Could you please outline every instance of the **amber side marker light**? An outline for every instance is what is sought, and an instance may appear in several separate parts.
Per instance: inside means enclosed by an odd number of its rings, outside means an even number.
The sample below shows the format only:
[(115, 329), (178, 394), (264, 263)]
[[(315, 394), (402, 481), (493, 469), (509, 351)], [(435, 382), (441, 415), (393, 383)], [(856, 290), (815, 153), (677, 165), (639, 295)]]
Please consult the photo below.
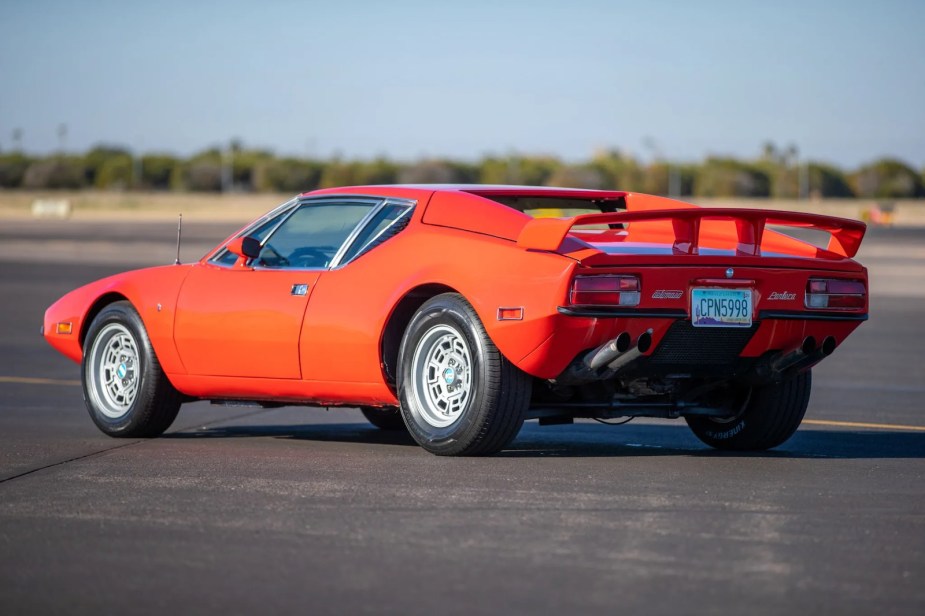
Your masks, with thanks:
[(56, 333), (59, 335), (68, 335), (72, 334), (72, 322), (60, 322), (56, 324)]
[(866, 289), (863, 282), (855, 280), (810, 278), (807, 284), (805, 298), (805, 307), (812, 309), (821, 309), (838, 310), (863, 309), (866, 302)]
[(497, 315), (497, 320), (501, 321), (510, 320), (523, 320), (524, 316), (524, 308), (520, 307), (499, 307)]

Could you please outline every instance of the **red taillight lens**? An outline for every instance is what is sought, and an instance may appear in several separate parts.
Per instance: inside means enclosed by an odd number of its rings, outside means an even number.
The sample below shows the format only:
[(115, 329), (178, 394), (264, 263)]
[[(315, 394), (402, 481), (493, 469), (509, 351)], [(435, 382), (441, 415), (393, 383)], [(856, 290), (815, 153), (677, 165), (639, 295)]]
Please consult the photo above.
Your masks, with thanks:
[(815, 309), (863, 309), (866, 304), (866, 288), (863, 281), (839, 279), (810, 279), (807, 284), (805, 299), (805, 307)]
[(595, 276), (579, 276), (574, 279), (570, 295), (570, 304), (575, 305), (603, 305), (626, 306), (638, 306), (640, 299), (640, 283), (638, 277), (634, 276), (614, 275), (599, 275)]

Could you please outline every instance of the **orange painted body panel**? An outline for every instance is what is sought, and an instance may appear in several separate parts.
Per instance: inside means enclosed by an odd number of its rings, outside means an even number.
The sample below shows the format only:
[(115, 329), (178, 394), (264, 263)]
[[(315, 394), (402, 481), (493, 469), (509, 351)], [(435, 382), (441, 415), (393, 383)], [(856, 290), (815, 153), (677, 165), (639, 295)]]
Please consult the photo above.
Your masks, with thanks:
[[(182, 373), (184, 369), (173, 342), (173, 325), (177, 295), (184, 280), (194, 266), (190, 265), (172, 265), (132, 271), (105, 278), (74, 290), (57, 301), (46, 311), (44, 321), (44, 335), (52, 346), (74, 361), (80, 362), (82, 357), (81, 341), (89, 325), (88, 313), (100, 298), (112, 297), (116, 299), (126, 298), (140, 314), (159, 360), (165, 371)], [(67, 336), (56, 335), (53, 324), (61, 321), (69, 321), (74, 323), (74, 334)]]
[[(394, 307), (409, 291), (424, 285), (439, 284), (461, 293), (472, 304), (493, 340), (502, 352), (515, 362), (533, 351), (539, 343), (551, 334), (557, 304), (565, 294), (573, 261), (554, 255), (534, 255), (524, 252), (511, 253), (509, 241), (483, 237), (477, 239), (467, 232), (423, 226), (414, 233), (404, 233), (376, 249), (378, 259), (366, 254), (345, 268), (324, 273), (309, 303), (301, 339), (303, 376), (317, 380), (343, 382), (377, 382), (385, 386), (379, 352), (383, 328)], [(498, 307), (524, 307), (524, 320), (498, 322)], [(504, 284), (486, 283), (486, 272), (491, 272), (492, 278)], [(416, 262), (418, 266), (411, 268), (397, 265)], [(420, 254), (434, 255), (422, 262)], [(383, 267), (383, 262), (395, 265)]]
[(181, 374), (170, 376), (172, 384), (179, 390), (192, 397), (208, 399), (251, 400), (260, 401), (285, 402), (295, 404), (308, 403), (327, 406), (370, 405), (388, 405), (397, 403), (396, 399), (383, 387), (375, 384), (350, 382), (346, 383), (329, 382), (295, 379), (224, 377)]
[[(787, 351), (797, 348), (805, 337), (810, 335), (819, 341), (831, 335), (839, 345), (862, 321), (783, 319), (770, 317), (760, 318), (762, 313), (797, 313), (805, 311), (803, 294), (808, 278), (818, 274), (806, 271), (760, 268), (736, 268), (736, 278), (730, 281), (725, 279), (726, 266), (704, 266), (697, 268), (646, 267), (605, 268), (596, 273), (627, 273), (640, 277), (641, 287), (647, 290), (636, 309), (641, 313), (660, 311), (675, 311), (681, 316), (651, 317), (584, 318), (558, 314), (552, 317), (551, 328), (556, 333), (519, 366), (526, 371), (541, 378), (556, 378), (576, 355), (614, 338), (626, 330), (634, 341), (646, 330), (652, 329), (652, 349), (657, 348), (668, 329), (678, 318), (690, 319), (690, 289), (697, 287), (749, 288), (753, 293), (753, 320), (762, 323), (742, 352), (741, 357), (757, 357), (770, 350)], [(660, 289), (682, 292), (678, 298), (652, 298), (653, 292)], [(866, 281), (866, 272), (859, 272), (856, 278)], [(855, 312), (866, 314), (867, 306)], [(793, 295), (793, 299), (771, 299)], [(582, 269), (575, 272), (583, 275), (588, 271)]]
[[(125, 297), (138, 309), (165, 372), (180, 392), (199, 398), (232, 398), (327, 404), (397, 404), (394, 388), (383, 369), (383, 332), (398, 303), (412, 292), (435, 285), (460, 293), (474, 308), (493, 342), (509, 360), (533, 377), (556, 379), (578, 355), (628, 331), (634, 340), (651, 328), (654, 350), (674, 321), (690, 317), (690, 289), (725, 279), (727, 267), (736, 269), (733, 283), (752, 289), (758, 329), (741, 355), (754, 358), (769, 350), (794, 350), (808, 334), (820, 340), (831, 335), (840, 344), (860, 321), (800, 319), (780, 315), (804, 313), (803, 295), (809, 276), (832, 275), (868, 282), (866, 270), (844, 255), (856, 250), (863, 228), (851, 223), (831, 252), (763, 228), (776, 214), (736, 211), (729, 221), (703, 216), (695, 205), (632, 193), (503, 187), (458, 188), (368, 186), (316, 191), (307, 197), (344, 194), (394, 197), (417, 202), (406, 229), (344, 266), (324, 271), (220, 267), (207, 262), (135, 271), (104, 279), (69, 293), (45, 312), (45, 336), (53, 347), (78, 362), (82, 355), (79, 335), (56, 335), (54, 325), (62, 320), (74, 323), (75, 332), (85, 331), (92, 306), (101, 299)], [(569, 230), (575, 221), (540, 221), (490, 200), (492, 196), (530, 193), (538, 196), (625, 199), (629, 214), (602, 214), (598, 221), (629, 221), (629, 229)], [(575, 273), (613, 273), (639, 276), (642, 292), (637, 314), (591, 317), (562, 314)], [(522, 309), (523, 319), (499, 320), (499, 308)], [(834, 219), (793, 217), (810, 225), (839, 225)], [(675, 208), (680, 214), (673, 220), (669, 213), (655, 212), (656, 221), (638, 214)], [(686, 241), (694, 242), (700, 255), (678, 250)], [(659, 297), (655, 290), (680, 291), (676, 297)], [(308, 285), (305, 295), (293, 295), (293, 285)], [(760, 250), (743, 250), (750, 238)]]
[[(421, 219), (425, 224), (478, 233), (486, 234), (485, 220), (490, 220), (491, 224), (487, 234), (514, 241), (532, 219), (529, 215), (509, 208), (499, 209), (496, 202), (466, 194), (446, 193), (437, 193), (433, 197)], [(466, 211), (466, 216), (460, 216), (460, 211)]]
[[(201, 263), (195, 267), (185, 281), (178, 298), (174, 342), (187, 372), (192, 375), (299, 379), (302, 375), (299, 358), (299, 338), (308, 297), (319, 277), (319, 271), (259, 270), (239, 267), (225, 268)], [(293, 285), (308, 285), (306, 295), (292, 295)]]

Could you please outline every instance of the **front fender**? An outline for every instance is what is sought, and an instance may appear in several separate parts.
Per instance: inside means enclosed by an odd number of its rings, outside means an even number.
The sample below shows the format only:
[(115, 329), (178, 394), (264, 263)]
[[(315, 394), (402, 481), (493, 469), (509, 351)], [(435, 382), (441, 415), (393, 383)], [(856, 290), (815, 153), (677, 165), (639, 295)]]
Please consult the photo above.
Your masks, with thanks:
[[(178, 293), (181, 285), (193, 265), (174, 265), (150, 268), (122, 273), (87, 284), (68, 293), (51, 305), (45, 312), (43, 324), (43, 335), (49, 344), (68, 358), (78, 363), (82, 360), (83, 345), (87, 330), (95, 315), (106, 305), (114, 301), (127, 300), (139, 312), (159, 361), (166, 372), (185, 372), (173, 341), (173, 325)], [(59, 329), (58, 324), (70, 324)]]

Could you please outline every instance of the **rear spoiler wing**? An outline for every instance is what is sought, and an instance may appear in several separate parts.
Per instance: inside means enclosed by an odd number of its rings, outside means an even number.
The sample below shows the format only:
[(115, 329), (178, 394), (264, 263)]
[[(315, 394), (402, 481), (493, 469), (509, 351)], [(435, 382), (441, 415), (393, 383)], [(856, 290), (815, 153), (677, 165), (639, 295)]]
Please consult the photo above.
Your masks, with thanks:
[(736, 250), (738, 254), (760, 256), (762, 239), (766, 225), (816, 229), (831, 234), (827, 251), (850, 258), (856, 255), (866, 231), (866, 223), (843, 218), (807, 213), (745, 208), (694, 208), (642, 210), (581, 215), (570, 218), (540, 218), (529, 221), (518, 236), (517, 245), (528, 250), (556, 251), (572, 228), (583, 225), (662, 221), (671, 221), (674, 233), (673, 250), (685, 254), (696, 255), (699, 251), (699, 234), (701, 221), (705, 219), (733, 221), (736, 227), (738, 243)]

